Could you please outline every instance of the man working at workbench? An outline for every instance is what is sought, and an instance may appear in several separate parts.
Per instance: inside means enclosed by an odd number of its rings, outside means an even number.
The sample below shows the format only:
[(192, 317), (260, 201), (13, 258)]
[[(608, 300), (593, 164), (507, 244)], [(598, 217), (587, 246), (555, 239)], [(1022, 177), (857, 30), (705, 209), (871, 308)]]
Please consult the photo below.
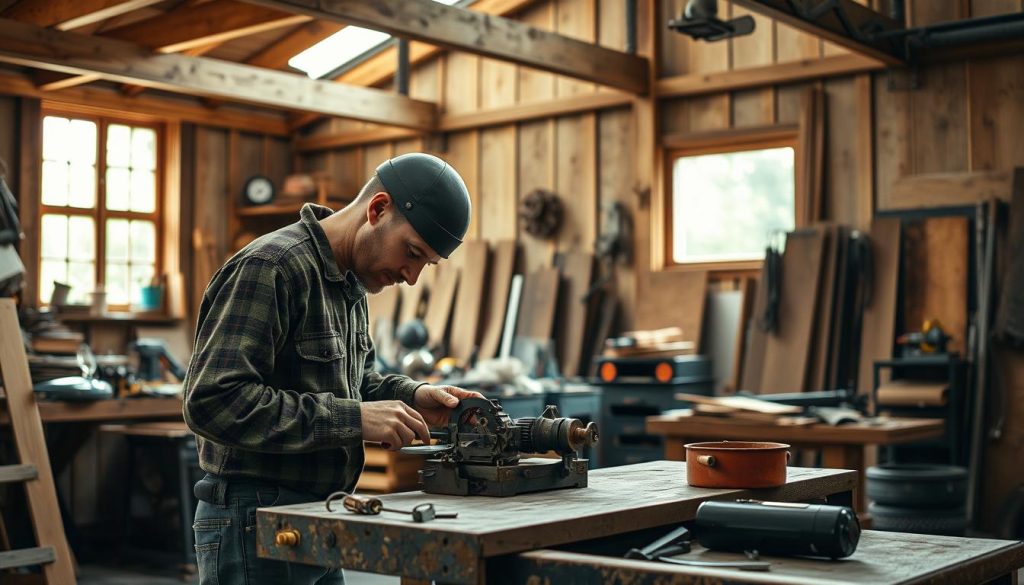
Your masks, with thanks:
[(429, 443), (429, 425), (442, 426), (461, 398), (480, 396), (476, 392), (419, 383), (400, 375), (382, 375), (374, 370), (374, 349), (367, 330), (367, 295), (401, 282), (415, 284), (424, 266), (448, 257), (461, 242), (469, 224), (471, 204), (465, 184), (453, 168), (434, 156), (414, 152), (384, 162), (352, 203), (337, 212), (309, 203), (302, 209), (300, 221), (257, 239), (229, 260), (212, 278), (200, 308), (194, 352), (185, 382), (184, 418), (197, 437), (201, 467), (209, 474), (195, 486), (199, 503), (194, 524), (200, 584), (239, 585), (295, 583), (329, 585), (344, 583), (341, 571), (261, 559), (256, 554), (255, 508), (319, 500), (336, 490), (353, 491), (364, 462), (363, 441), (379, 442), (394, 450), (418, 438)]

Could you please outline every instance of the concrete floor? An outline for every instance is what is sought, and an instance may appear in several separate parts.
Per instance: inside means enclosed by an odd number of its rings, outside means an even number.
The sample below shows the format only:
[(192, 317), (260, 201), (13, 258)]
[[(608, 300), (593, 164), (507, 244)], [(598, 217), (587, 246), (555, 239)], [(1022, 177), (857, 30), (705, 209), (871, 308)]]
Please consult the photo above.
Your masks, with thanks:
[[(158, 572), (143, 566), (118, 567), (99, 565), (80, 565), (79, 585), (169, 585), (198, 584), (198, 578), (194, 577), (190, 580), (184, 578), (173, 572), (162, 571)], [(345, 571), (346, 585), (398, 585), (400, 580), (396, 577), (350, 571)]]

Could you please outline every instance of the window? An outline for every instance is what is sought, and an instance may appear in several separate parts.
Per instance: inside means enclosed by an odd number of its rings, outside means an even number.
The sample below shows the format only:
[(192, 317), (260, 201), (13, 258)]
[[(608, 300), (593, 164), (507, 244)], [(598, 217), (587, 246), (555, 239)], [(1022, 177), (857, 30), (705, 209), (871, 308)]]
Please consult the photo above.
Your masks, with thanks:
[(70, 285), (68, 304), (88, 304), (90, 294), (98, 285), (103, 286), (111, 309), (123, 310), (139, 300), (141, 288), (160, 272), (158, 241), (160, 226), (160, 172), (157, 164), (161, 134), (157, 126), (98, 117), (66, 116), (58, 112), (47, 112), (43, 119), (40, 230), (39, 303), (49, 302), (56, 281)]
[[(382, 49), (393, 37), (385, 33), (351, 25), (346, 26), (336, 33), (292, 57), (289, 61), (288, 65), (305, 73), (309, 77), (315, 79), (335, 77), (345, 70)], [(455, 0), (433, 0), (441, 4), (465, 6), (473, 1)]]
[(796, 192), (796, 132), (791, 137), (720, 144), (711, 146), (696, 144), (668, 151), (667, 168), (669, 190), (666, 208), (666, 265), (697, 265), (701, 268), (754, 268), (764, 256), (764, 249), (772, 233), (795, 229), (798, 203)]

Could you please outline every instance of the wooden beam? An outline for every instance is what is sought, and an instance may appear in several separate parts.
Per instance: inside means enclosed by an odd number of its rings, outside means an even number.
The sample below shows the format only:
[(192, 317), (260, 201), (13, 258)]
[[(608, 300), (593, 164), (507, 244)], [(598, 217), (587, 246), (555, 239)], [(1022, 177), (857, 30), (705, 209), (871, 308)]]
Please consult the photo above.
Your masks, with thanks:
[[(295, 25), (310, 20), (306, 17), (253, 6), (232, 0), (216, 0), (194, 7), (186, 4), (169, 13), (116, 29), (101, 36), (125, 41), (165, 53), (181, 53), (193, 56), (199, 56), (228, 41), (277, 28)], [(39, 87), (50, 90), (62, 89), (96, 81), (101, 77), (97, 75), (80, 75), (53, 79)], [(142, 91), (136, 86), (132, 91)]]
[(402, 140), (421, 136), (422, 132), (408, 129), (388, 127), (381, 127), (361, 131), (332, 134), (297, 139), (294, 144), (294, 148), (300, 152), (316, 151), (372, 144), (397, 140)]
[[(201, 56), (219, 47), (221, 43), (212, 43), (208, 45), (194, 48), (183, 51), (182, 54), (186, 56), (195, 57)], [(133, 84), (125, 84), (121, 86), (121, 91), (125, 96), (134, 97), (146, 90), (146, 87)]]
[(104, 33), (104, 37), (130, 42), (166, 53), (177, 53), (215, 43), (222, 43), (235, 39), (276, 29), (304, 23), (310, 21), (310, 17), (252, 5), (234, 0), (217, 0), (192, 7), (181, 7), (165, 15), (149, 19)]
[(186, 121), (214, 127), (235, 128), (279, 136), (287, 136), (290, 132), (282, 116), (223, 110), (213, 111), (201, 106), (182, 101), (148, 96), (126, 97), (113, 90), (81, 87), (52, 92), (40, 90), (28, 77), (10, 74), (0, 74), (0, 94), (4, 94), (38, 98), (67, 107), (87, 104), (96, 108), (141, 114), (163, 119)]
[(685, 75), (660, 79), (657, 83), (657, 97), (689, 96), (758, 87), (793, 83), (808, 80), (861, 73), (883, 69), (886, 65), (874, 59), (854, 54), (846, 54), (815, 59), (810, 59), (716, 73)]
[(17, 64), (76, 74), (95, 73), (109, 79), (177, 92), (210, 96), (287, 109), (310, 111), (336, 116), (417, 129), (433, 129), (436, 122), (436, 105), (381, 91), (312, 80), (296, 75), (206, 58), (154, 53), (127, 42), (55, 31), (0, 18), (0, 60)]
[(631, 106), (633, 95), (622, 92), (598, 92), (590, 94), (582, 94), (540, 102), (518, 104), (513, 106), (469, 113), (442, 116), (437, 129), (444, 131), (453, 131), (501, 125), (506, 124), (620, 107)]
[(1013, 171), (1008, 170), (1001, 171), (979, 171), (956, 173), (943, 173), (908, 176), (894, 181), (886, 199), (878, 204), (879, 210), (894, 210), (943, 207), (973, 207), (978, 203), (992, 199), (1009, 200), (1012, 192)]
[(833, 7), (819, 15), (810, 17), (809, 13), (829, 3), (798, 3), (791, 0), (734, 0), (736, 4), (843, 46), (857, 53), (880, 60), (889, 65), (905, 65), (907, 60), (901, 43), (897, 40), (888, 41), (871, 38), (872, 33), (904, 29), (902, 24), (853, 0), (832, 0)]
[(3, 17), (45, 27), (53, 27), (59, 30), (69, 30), (89, 25), (155, 4), (162, 0), (22, 0), (2, 13)]
[(317, 21), (311, 21), (282, 37), (249, 58), (246, 62), (251, 65), (272, 69), (284, 69), (291, 58), (341, 30), (345, 25), (333, 22)]
[(647, 94), (646, 59), (542, 30), (511, 19), (485, 15), (467, 9), (448, 6), (428, 0), (379, 0), (372, 2), (357, 0), (333, 0), (329, 2), (311, 2), (307, 0), (246, 0), (268, 7), (292, 11), (322, 19), (344, 22), (385, 32), (403, 38), (436, 44), (446, 48), (459, 50), (598, 83), (641, 94)]

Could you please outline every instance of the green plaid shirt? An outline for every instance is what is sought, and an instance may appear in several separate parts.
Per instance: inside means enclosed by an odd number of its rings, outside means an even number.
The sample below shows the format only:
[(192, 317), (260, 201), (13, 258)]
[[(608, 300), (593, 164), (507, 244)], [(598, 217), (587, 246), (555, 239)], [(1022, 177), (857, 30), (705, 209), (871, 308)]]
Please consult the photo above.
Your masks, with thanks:
[(201, 305), (193, 354), (185, 381), (184, 418), (197, 437), (201, 468), (218, 476), (256, 478), (322, 497), (338, 489), (353, 490), (364, 462), (359, 401), (398, 399), (411, 405), (417, 383), (404, 376), (380, 374), (374, 371), (374, 349), (368, 333), (366, 291), (352, 272), (339, 269), (319, 220), (333, 213), (329, 208), (308, 204), (301, 210), (299, 222), (261, 237), (231, 258), (212, 278)]

